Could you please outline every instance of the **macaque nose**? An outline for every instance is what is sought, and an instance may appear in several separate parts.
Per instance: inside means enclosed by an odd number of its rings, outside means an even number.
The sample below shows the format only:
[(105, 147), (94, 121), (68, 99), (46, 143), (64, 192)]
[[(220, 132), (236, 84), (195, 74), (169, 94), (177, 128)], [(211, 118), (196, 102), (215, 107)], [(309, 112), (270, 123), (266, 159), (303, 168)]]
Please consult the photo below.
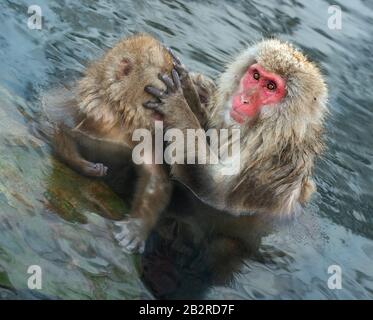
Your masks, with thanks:
[(243, 100), (241, 100), (243, 104), (250, 104), (254, 99), (255, 101), (255, 97), (257, 94), (256, 86), (255, 88), (251, 88), (244, 93), (241, 98)]

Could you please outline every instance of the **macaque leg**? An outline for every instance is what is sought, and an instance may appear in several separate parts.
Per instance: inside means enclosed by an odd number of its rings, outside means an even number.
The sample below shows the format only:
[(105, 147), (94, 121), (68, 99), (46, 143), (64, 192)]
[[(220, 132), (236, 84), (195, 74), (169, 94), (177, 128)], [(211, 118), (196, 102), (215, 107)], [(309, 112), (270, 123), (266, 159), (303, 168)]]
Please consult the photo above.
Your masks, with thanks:
[(162, 165), (145, 165), (139, 168), (139, 172), (140, 176), (137, 183), (135, 195), (132, 206), (130, 217), (124, 221), (115, 223), (120, 228), (119, 232), (115, 234), (115, 237), (126, 252), (143, 252), (145, 241), (148, 235), (157, 222), (159, 215), (168, 205), (172, 189), (172, 184), (166, 171)]
[(96, 177), (101, 177), (106, 175), (108, 168), (101, 163), (96, 163), (90, 162), (84, 159), (79, 152), (78, 147), (74, 139), (68, 134), (66, 130), (60, 128), (55, 131), (53, 138), (53, 143), (55, 147), (55, 151), (58, 157), (68, 165), (78, 172), (83, 174), (87, 176)]

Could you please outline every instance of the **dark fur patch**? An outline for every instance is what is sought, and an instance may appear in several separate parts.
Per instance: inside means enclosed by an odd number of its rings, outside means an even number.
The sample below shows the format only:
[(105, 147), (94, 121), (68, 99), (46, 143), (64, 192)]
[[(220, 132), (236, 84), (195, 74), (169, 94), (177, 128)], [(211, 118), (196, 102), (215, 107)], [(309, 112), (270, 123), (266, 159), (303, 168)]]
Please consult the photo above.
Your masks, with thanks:
[(119, 64), (116, 76), (117, 80), (121, 79), (124, 76), (128, 76), (131, 72), (133, 68), (133, 67), (132, 63), (129, 58), (123, 58)]

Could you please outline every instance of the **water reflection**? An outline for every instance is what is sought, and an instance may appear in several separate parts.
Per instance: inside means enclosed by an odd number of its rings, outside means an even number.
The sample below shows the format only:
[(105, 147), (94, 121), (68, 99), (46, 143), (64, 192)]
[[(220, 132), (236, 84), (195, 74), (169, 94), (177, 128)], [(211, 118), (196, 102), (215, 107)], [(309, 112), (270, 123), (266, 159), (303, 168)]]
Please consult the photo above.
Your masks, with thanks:
[(233, 282), (235, 277), (241, 270), (247, 259), (254, 258), (258, 253), (262, 237), (270, 234), (273, 230), (272, 226), (274, 222), (273, 218), (262, 215), (258, 216), (251, 216), (233, 217), (226, 213), (218, 211), (204, 204), (187, 190), (178, 185), (174, 192), (171, 205), (161, 219), (147, 240), (144, 254), (141, 258), (142, 266), (142, 279), (156, 297), (164, 299), (199, 299), (204, 298), (209, 289), (213, 286), (224, 286)]

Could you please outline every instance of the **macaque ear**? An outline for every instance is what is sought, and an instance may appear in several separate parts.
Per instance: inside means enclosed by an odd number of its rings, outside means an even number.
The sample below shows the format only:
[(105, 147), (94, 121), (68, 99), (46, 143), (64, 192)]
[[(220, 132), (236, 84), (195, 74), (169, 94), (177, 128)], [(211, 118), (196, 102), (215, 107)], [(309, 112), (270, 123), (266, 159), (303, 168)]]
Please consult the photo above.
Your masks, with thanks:
[(117, 67), (116, 74), (116, 79), (119, 80), (123, 78), (124, 76), (128, 76), (131, 72), (133, 68), (133, 66), (131, 60), (128, 58), (123, 58)]

